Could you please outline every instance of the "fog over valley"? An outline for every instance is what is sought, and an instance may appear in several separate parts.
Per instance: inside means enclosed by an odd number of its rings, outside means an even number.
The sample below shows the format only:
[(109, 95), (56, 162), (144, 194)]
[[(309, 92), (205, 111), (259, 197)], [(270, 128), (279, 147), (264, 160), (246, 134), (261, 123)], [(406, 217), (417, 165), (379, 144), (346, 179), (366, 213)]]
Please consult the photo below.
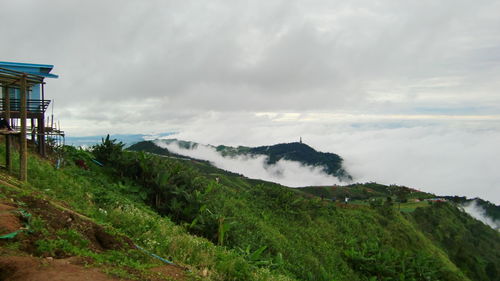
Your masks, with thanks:
[[(336, 153), (344, 159), (344, 167), (353, 177), (355, 182), (376, 182), (403, 185), (440, 195), (455, 195), (484, 198), (496, 204), (500, 204), (500, 175), (494, 167), (500, 156), (500, 133), (496, 124), (485, 121), (428, 120), (422, 123), (413, 121), (397, 122), (379, 119), (378, 122), (358, 120), (347, 122), (343, 120), (332, 120), (325, 122), (321, 120), (301, 120), (300, 115), (288, 120), (273, 118), (266, 116), (253, 116), (248, 123), (237, 114), (229, 118), (211, 114), (206, 120), (197, 122), (174, 136), (178, 139), (189, 140), (205, 144), (259, 146), (298, 141), (301, 136), (305, 143), (320, 151)], [(272, 180), (271, 171), (264, 168), (263, 159), (226, 159), (208, 148), (204, 151), (181, 151), (175, 144), (167, 147), (182, 154), (211, 161), (222, 168), (228, 167), (248, 176)], [(315, 171), (303, 168), (302, 173), (285, 173), (273, 179), (283, 184), (291, 186), (314, 185), (320, 183), (324, 185), (337, 184), (337, 179), (322, 176)], [(268, 126), (270, 119), (273, 127)], [(256, 174), (255, 169), (261, 171)]]

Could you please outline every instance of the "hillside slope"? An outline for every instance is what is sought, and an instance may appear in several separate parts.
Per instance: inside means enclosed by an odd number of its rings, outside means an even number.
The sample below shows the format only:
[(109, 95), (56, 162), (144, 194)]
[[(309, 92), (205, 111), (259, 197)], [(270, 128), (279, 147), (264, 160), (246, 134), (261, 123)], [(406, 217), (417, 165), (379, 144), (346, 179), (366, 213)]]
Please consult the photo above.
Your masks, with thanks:
[[(29, 162), (29, 184), (24, 184), (0, 170), (0, 207), (2, 215), (0, 222), (0, 236), (21, 230), (14, 238), (0, 239), (0, 280), (38, 280), (44, 276), (49, 280), (110, 280), (276, 280), (295, 280), (277, 273), (272, 273), (265, 268), (256, 267), (237, 251), (217, 246), (206, 239), (189, 234), (184, 228), (173, 223), (169, 218), (161, 216), (144, 203), (142, 187), (124, 178), (120, 180), (109, 176), (109, 167), (100, 167), (91, 161), (92, 157), (89, 153), (66, 146), (64, 154), (64, 163), (61, 169), (56, 169), (51, 162), (30, 155)], [(168, 264), (152, 255), (172, 261), (175, 265)], [(30, 230), (22, 230), (23, 224)], [(65, 266), (67, 270), (61, 270), (61, 265)]]
[[(222, 186), (210, 195), (210, 200), (204, 202), (204, 207), (218, 218), (219, 226), (225, 229), (225, 244), (236, 248), (265, 249), (262, 253), (272, 261), (284, 259), (280, 269), (302, 280), (367, 280), (371, 277), (377, 280), (389, 280), (392, 272), (400, 272), (402, 263), (408, 272), (396, 278), (438, 280), (494, 280), (496, 277), (486, 274), (486, 266), (500, 261), (494, 254), (500, 248), (497, 244), (500, 238), (497, 233), (489, 238), (496, 240), (488, 255), (475, 254), (488, 262), (471, 263), (480, 268), (481, 273), (472, 273), (462, 264), (459, 269), (450, 259), (448, 246), (435, 242), (440, 239), (428, 233), (413, 217), (415, 210), (425, 209), (432, 210), (440, 206), (429, 202), (396, 204), (380, 199), (389, 196), (396, 200), (401, 192), (405, 194), (404, 198), (430, 198), (434, 195), (396, 186), (386, 186), (374, 183), (353, 185), (335, 190), (359, 197), (360, 202), (346, 205), (320, 199), (321, 193), (316, 197), (311, 197), (311, 192), (305, 193), (301, 190), (285, 188), (279, 185), (257, 180), (252, 180), (216, 169), (208, 164), (190, 161), (184, 163), (210, 178), (218, 180)], [(479, 231), (487, 232), (491, 230), (486, 225), (478, 223), (451, 202), (447, 203), (452, 211), (451, 217), (461, 217), (453, 222), (439, 217), (435, 218), (437, 224), (452, 228), (456, 227), (463, 228), (475, 222)], [(210, 238), (210, 230), (201, 225), (191, 229)], [(468, 241), (452, 240), (454, 244), (459, 246)], [(331, 186), (322, 189), (311, 188), (315, 190), (333, 191)], [(202, 222), (206, 217), (202, 213), (199, 218)], [(426, 267), (432, 265), (440, 267), (431, 269)], [(377, 201), (369, 201), (375, 197)]]
[[(48, 162), (32, 156), (30, 160), (30, 183), (24, 186), (4, 174), (0, 198), (6, 202), (16, 202), (17, 207), (25, 206), (38, 223), (37, 237), (33, 247), (24, 247), (24, 239), (31, 239), (31, 234), (13, 241), (1, 241), (2, 257), (30, 253), (42, 257), (48, 254), (57, 258), (72, 256), (83, 258), (91, 265), (122, 278), (145, 278), (152, 268), (165, 265), (136, 249), (126, 249), (129, 241), (142, 247), (181, 266), (188, 280), (367, 280), (492, 280), (500, 260), (498, 255), (500, 236), (489, 233), (487, 237), (479, 236), (472, 243), (489, 243), (491, 248), (481, 248), (486, 253), (475, 253), (475, 259), (458, 262), (468, 251), (455, 253), (448, 243), (440, 243), (443, 232), (432, 232), (420, 222), (419, 208), (409, 213), (401, 213), (391, 201), (375, 201), (369, 204), (340, 204), (273, 183), (250, 179), (218, 169), (205, 162), (157, 156), (151, 154), (123, 151), (121, 144), (108, 140), (91, 153), (67, 147), (64, 152), (65, 164), (58, 171)], [(122, 246), (114, 249), (92, 249), (93, 237), (71, 223), (60, 228), (43, 228), (50, 220), (44, 216), (43, 209), (36, 211), (26, 196), (41, 198), (66, 209), (70, 208), (104, 228)], [(453, 205), (445, 203), (449, 211), (445, 218), (437, 215), (434, 222), (444, 229), (457, 229), (458, 234), (446, 240), (459, 248), (469, 244), (468, 236), (463, 230), (473, 224), (480, 233), (485, 226), (471, 218)], [(440, 205), (430, 204), (420, 208), (438, 213)], [(93, 158), (104, 164), (104, 168), (93, 163)], [(15, 192), (10, 185), (18, 186)]]

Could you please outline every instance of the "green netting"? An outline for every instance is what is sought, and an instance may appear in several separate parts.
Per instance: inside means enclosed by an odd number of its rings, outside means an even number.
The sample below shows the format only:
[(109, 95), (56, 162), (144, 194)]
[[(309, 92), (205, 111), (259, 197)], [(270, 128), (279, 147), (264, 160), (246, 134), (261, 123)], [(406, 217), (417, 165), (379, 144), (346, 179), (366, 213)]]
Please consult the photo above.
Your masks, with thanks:
[(13, 238), (18, 234), (24, 230), (20, 230), (4, 235), (0, 236), (0, 239), (11, 239)]
[(7, 211), (10, 212), (16, 212), (18, 213), (26, 220), (25, 227), (14, 232), (3, 235), (0, 236), (0, 239), (11, 239), (18, 235), (20, 233), (24, 231), (28, 231), (30, 230), (30, 226), (31, 214), (26, 211), (23, 209), (16, 209), (18, 210)]

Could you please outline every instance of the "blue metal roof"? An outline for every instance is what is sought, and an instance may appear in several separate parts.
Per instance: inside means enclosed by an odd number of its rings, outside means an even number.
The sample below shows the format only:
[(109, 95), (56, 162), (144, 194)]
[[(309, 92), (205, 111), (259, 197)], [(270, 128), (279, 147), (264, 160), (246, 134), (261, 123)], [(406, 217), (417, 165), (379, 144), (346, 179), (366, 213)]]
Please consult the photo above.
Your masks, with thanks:
[(41, 76), (49, 78), (58, 78), (58, 75), (49, 73), (54, 67), (53, 65), (39, 64), (24, 63), (12, 62), (1, 62), (0, 60), (0, 67), (14, 70), (30, 74)]

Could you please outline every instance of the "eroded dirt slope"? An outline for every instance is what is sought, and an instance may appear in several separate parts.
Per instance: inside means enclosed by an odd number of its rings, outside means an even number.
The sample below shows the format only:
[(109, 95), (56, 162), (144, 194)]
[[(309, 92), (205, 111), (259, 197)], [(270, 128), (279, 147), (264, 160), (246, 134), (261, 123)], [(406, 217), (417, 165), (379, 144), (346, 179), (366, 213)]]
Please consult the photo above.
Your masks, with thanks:
[[(6, 239), (0, 239), (0, 281), (43, 281), (47, 280), (76, 281), (105, 281), (128, 280), (114, 277), (104, 273), (111, 266), (103, 267), (93, 264), (92, 259), (71, 256), (63, 252), (55, 252), (52, 256), (36, 251), (37, 240), (48, 238), (59, 230), (73, 229), (84, 236), (90, 242), (88, 248), (95, 252), (101, 252), (111, 250), (126, 250), (135, 248), (131, 239), (122, 235), (110, 234), (106, 229), (87, 218), (57, 203), (31, 196), (23, 196), (14, 200), (8, 197), (0, 200), (0, 236), (22, 230), (14, 238)], [(166, 280), (186, 280), (184, 269), (178, 266), (164, 265), (152, 269), (147, 273), (141, 273), (141, 280), (157, 281)], [(22, 212), (43, 219), (49, 234), (24, 230), (29, 218), (24, 217)], [(18, 244), (15, 250), (11, 249), (14, 243)]]

